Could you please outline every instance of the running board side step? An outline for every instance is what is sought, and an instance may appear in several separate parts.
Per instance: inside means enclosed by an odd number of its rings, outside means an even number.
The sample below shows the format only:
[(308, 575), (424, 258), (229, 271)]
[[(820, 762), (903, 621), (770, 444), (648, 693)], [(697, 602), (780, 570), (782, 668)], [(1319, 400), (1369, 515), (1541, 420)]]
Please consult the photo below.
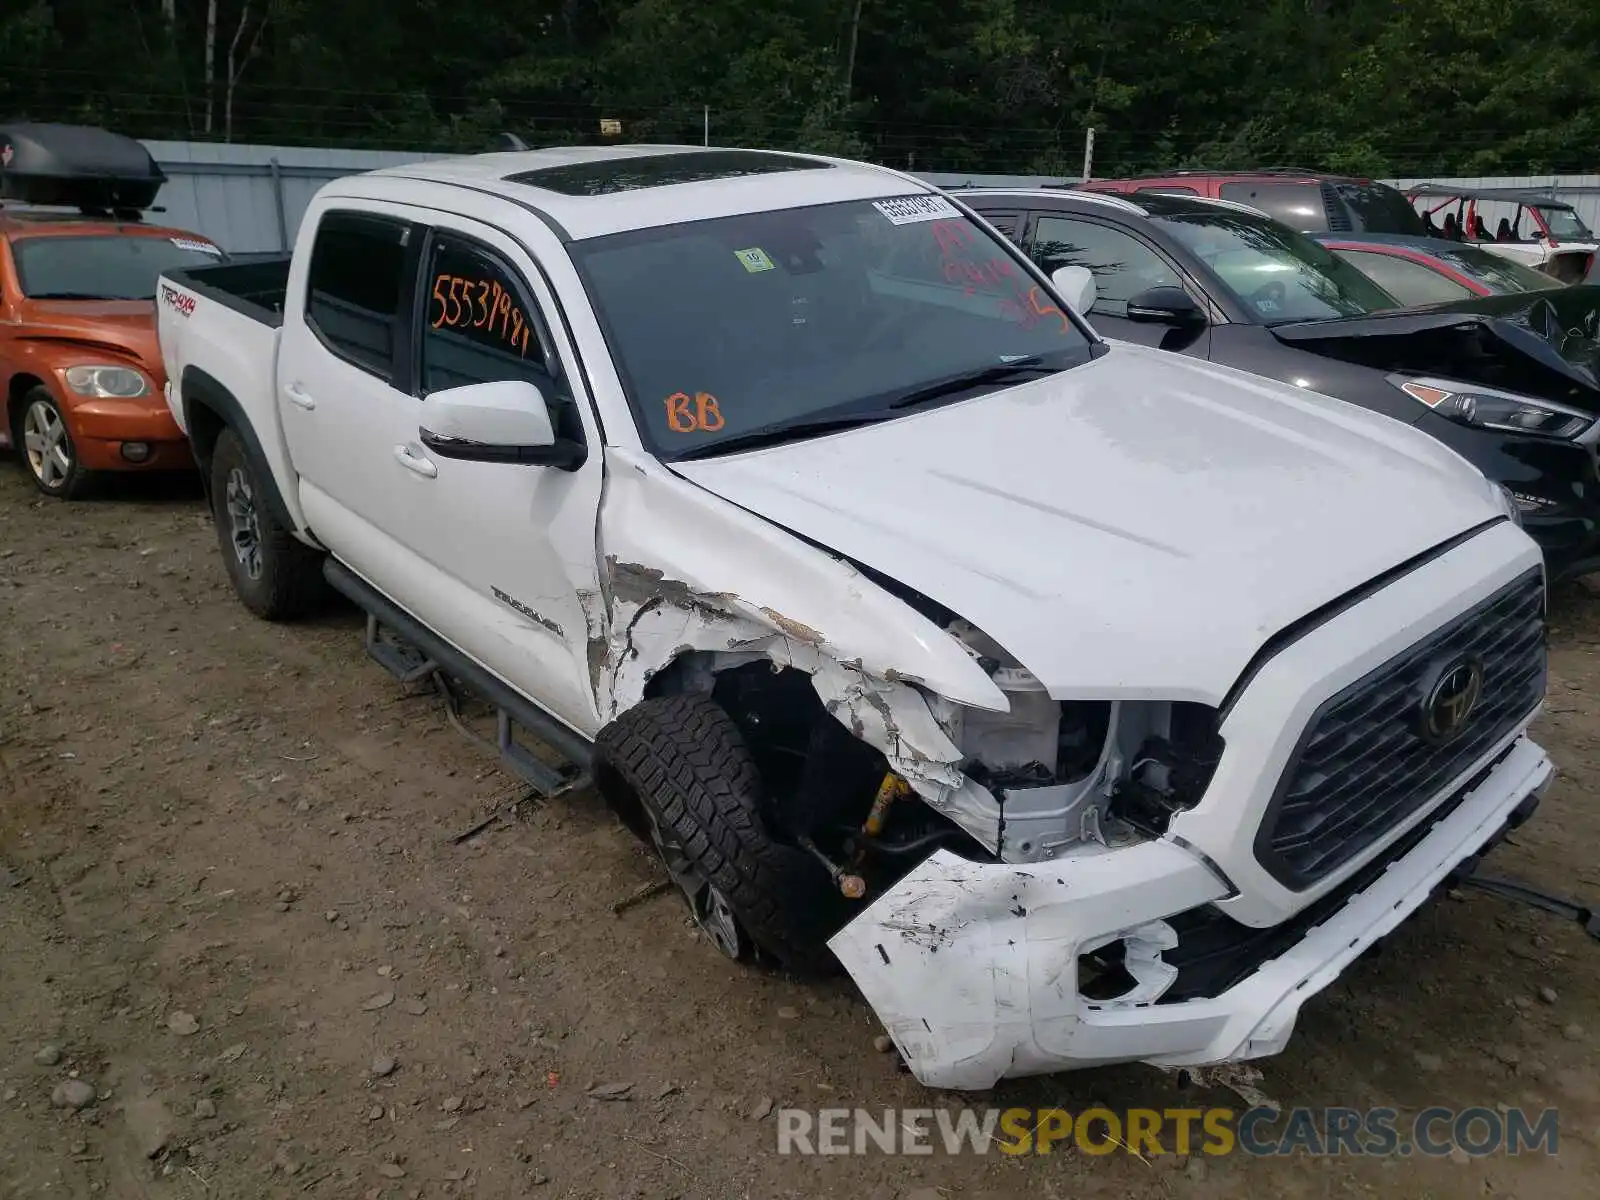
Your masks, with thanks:
[[(376, 589), (330, 556), (324, 560), (323, 572), (328, 584), (367, 613), (365, 641), (368, 655), (404, 684), (430, 680), (441, 694), (450, 723), (472, 741), (498, 754), (505, 766), (546, 799), (587, 782), (593, 745), (505, 684), (406, 613)], [(459, 698), (453, 681), (460, 681), (496, 709), (496, 730), (493, 742), (469, 729), (460, 718)], [(566, 759), (561, 766), (553, 766), (516, 739), (520, 727)]]

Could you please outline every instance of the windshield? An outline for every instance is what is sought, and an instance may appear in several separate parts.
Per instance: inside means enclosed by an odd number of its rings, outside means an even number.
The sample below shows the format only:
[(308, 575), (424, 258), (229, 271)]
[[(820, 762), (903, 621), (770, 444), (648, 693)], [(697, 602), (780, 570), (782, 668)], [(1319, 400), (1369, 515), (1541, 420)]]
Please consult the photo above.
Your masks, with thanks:
[(1160, 216), (1153, 220), (1205, 262), (1239, 302), (1265, 325), (1362, 315), (1402, 305), (1354, 266), (1342, 260), (1311, 239), (1280, 224), (1253, 215), (1219, 210)]
[(955, 399), (980, 387), (1020, 381), (1024, 373), (1063, 369), (1091, 358), (1092, 344), (1006, 244), (963, 215), (945, 198), (927, 194), (757, 213), (635, 231), (579, 242), (572, 249), (620, 366), (643, 440), (665, 458), (704, 454), (720, 445), (792, 427), (795, 437), (826, 432), (829, 420), (887, 419), (923, 402)]
[(1447, 248), (1429, 247), (1429, 251), (1441, 260), (1478, 279), (1498, 292), (1523, 292), (1561, 287), (1563, 282), (1550, 275), (1496, 253), (1469, 245), (1451, 245)]
[(165, 272), (218, 263), (223, 258), (220, 249), (199, 238), (111, 234), (107, 235), (18, 237), (12, 244), (22, 294), (33, 299), (149, 300), (155, 297), (158, 276)]
[(1593, 241), (1594, 235), (1574, 210), (1540, 207), (1539, 211), (1553, 235), (1559, 240), (1574, 241)]

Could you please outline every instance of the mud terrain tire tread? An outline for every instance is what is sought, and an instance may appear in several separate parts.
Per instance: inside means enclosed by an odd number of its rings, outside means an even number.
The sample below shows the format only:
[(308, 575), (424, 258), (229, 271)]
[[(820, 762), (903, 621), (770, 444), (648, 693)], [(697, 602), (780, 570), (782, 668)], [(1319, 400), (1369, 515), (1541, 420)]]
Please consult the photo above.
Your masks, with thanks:
[[(226, 571), (240, 600), (255, 615), (270, 622), (286, 621), (316, 611), (328, 596), (322, 569), (322, 554), (298, 540), (274, 518), (271, 507), (263, 502), (264, 489), (273, 485), (260, 479), (239, 438), (229, 429), (222, 430), (212, 453), (210, 484), (212, 512)], [(226, 496), (228, 476), (235, 469), (242, 469), (255, 497), (255, 509), (262, 559), (261, 578), (252, 581), (238, 561), (231, 538)]]
[(837, 974), (839, 965), (824, 943), (850, 916), (850, 908), (819, 865), (799, 848), (775, 840), (759, 813), (765, 785), (733, 719), (708, 696), (687, 694), (648, 699), (623, 713), (599, 732), (595, 755), (602, 781), (607, 770), (614, 771), (639, 802), (654, 811), (665, 835), (671, 836), (723, 895), (756, 946), (792, 973), (812, 976)]

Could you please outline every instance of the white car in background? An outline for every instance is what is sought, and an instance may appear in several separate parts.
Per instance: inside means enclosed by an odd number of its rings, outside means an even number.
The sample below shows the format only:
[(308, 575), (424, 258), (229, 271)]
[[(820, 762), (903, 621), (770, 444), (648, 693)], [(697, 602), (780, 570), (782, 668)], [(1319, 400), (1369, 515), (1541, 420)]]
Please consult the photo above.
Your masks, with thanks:
[(925, 1084), (984, 1089), (1002, 1077), (1129, 1060), (1199, 1065), (1278, 1052), (1304, 1002), (1537, 803), (1552, 766), (1526, 733), (1545, 689), (1541, 559), (1500, 490), (1432, 438), (1366, 411), (1243, 373), (1097, 337), (1070, 307), (1084, 272), (1051, 281), (966, 206), (899, 172), (812, 155), (660, 146), (536, 151), (433, 161), (329, 182), (310, 205), (292, 258), (164, 277), (159, 327), (172, 407), (206, 473), (225, 563), (242, 602), (268, 620), (305, 612), (326, 580), (367, 609), (371, 652), (400, 677), (468, 686), (497, 705), (505, 761), (547, 793), (591, 776), (625, 822), (655, 847), (713, 946), (802, 970), (843, 963)]

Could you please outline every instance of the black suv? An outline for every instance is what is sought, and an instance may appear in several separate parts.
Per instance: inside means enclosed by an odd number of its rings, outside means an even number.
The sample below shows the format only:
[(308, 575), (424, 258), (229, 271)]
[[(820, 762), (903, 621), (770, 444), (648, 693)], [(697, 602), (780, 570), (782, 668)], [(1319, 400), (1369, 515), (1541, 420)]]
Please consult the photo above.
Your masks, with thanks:
[(1345, 400), (1423, 429), (1463, 455), (1513, 494), (1528, 532), (1542, 544), (1551, 576), (1600, 570), (1600, 483), (1595, 448), (1600, 439), (1600, 385), (1588, 363), (1562, 360), (1558, 346), (1522, 334), (1546, 326), (1557, 335), (1588, 318), (1566, 309), (1584, 308), (1592, 318), (1600, 289), (1582, 288), (1489, 297), (1409, 310), (1354, 267), (1303, 234), (1242, 204), (1146, 191), (1130, 198), (1072, 190), (972, 189), (951, 192), (1020, 245), (1046, 272), (1077, 266), (1093, 274), (1095, 295), (1085, 315), (1102, 335), (1199, 357)]

